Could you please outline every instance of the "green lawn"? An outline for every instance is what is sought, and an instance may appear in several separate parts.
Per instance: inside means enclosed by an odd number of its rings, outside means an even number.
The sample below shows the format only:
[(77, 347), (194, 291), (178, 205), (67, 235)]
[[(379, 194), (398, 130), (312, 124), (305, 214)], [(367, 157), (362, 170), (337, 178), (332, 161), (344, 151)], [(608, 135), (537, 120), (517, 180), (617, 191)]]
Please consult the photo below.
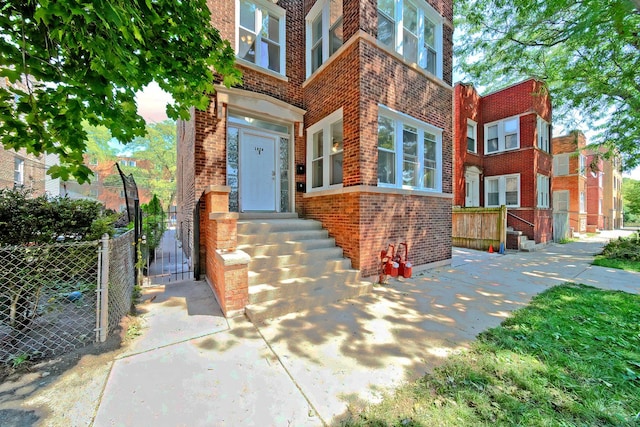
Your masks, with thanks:
[(592, 264), (598, 266), (619, 269), (623, 270), (640, 272), (640, 262), (623, 259), (617, 259), (615, 258), (611, 259), (604, 256), (596, 256)]
[(406, 385), (384, 399), (382, 403), (352, 416), (344, 425), (349, 426), (580, 426), (640, 426), (640, 295), (614, 291), (606, 291), (582, 285), (565, 284), (550, 289), (534, 298), (529, 306), (516, 312), (500, 326), (480, 334), (468, 352), (450, 358), (444, 365), (417, 381)]

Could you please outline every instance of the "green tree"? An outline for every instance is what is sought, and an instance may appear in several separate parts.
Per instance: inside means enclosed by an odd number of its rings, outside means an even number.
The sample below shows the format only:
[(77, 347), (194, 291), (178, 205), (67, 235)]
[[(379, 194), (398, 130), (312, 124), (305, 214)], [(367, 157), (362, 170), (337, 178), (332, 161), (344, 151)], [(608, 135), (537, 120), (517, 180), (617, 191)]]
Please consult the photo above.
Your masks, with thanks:
[[(176, 140), (176, 122), (171, 119), (158, 123), (147, 124), (147, 134), (143, 137), (138, 137), (128, 145), (136, 159), (147, 160), (151, 163), (151, 169), (143, 172), (145, 176), (140, 178), (146, 181), (147, 188), (159, 198), (161, 203), (167, 210), (172, 203), (175, 196), (176, 186), (175, 176), (177, 163)], [(134, 174), (135, 179), (139, 178)]]
[(553, 97), (554, 107), (554, 120), (572, 128), (578, 120), (588, 123), (597, 133), (594, 143), (617, 148), (623, 157), (625, 169), (631, 169), (640, 163), (640, 30), (640, 0), (589, 0), (577, 2), (572, 0), (459, 0), (455, 2), (456, 30), (461, 37), (455, 51), (459, 69), (477, 83), (492, 89), (530, 77), (536, 77), (546, 82)]
[(0, 2), (0, 78), (8, 78), (9, 86), (0, 86), (0, 133), (5, 149), (26, 148), (29, 153), (54, 153), (59, 155), (60, 166), (49, 169), (50, 175), (67, 180), (71, 174), (82, 184), (92, 173), (83, 163), (83, 154), (87, 147), (87, 134), (81, 123), (86, 120), (91, 126), (104, 126), (119, 142), (126, 143), (145, 134), (145, 122), (137, 112), (135, 93), (153, 80), (173, 97), (174, 103), (166, 108), (170, 118), (187, 118), (191, 105), (203, 110), (209, 103), (208, 94), (213, 92), (214, 74), (228, 86), (240, 82), (240, 71), (234, 67), (234, 53), (228, 41), (222, 40), (218, 31), (212, 27), (206, 0), (175, 1), (171, 0), (143, 0), (128, 2), (76, 0), (11, 0)]
[(624, 211), (626, 217), (635, 223), (640, 217), (640, 181), (635, 180), (628, 178), (624, 178), (622, 188)]

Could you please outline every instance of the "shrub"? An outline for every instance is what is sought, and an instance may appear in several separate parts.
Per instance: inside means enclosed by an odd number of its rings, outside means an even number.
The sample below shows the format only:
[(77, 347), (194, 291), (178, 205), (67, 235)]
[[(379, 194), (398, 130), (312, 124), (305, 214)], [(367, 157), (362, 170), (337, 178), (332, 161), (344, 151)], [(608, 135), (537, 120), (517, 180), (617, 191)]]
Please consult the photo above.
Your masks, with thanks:
[(621, 237), (617, 239), (610, 241), (604, 248), (601, 255), (612, 259), (617, 259), (640, 262), (640, 238), (638, 233), (637, 233), (627, 238)]

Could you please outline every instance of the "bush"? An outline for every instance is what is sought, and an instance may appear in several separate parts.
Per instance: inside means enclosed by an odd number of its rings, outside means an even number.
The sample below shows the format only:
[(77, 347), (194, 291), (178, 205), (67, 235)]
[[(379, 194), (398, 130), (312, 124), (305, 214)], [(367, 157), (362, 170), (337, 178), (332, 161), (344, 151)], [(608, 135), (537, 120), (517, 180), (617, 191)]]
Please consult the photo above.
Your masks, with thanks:
[(150, 255), (159, 246), (166, 227), (165, 220), (165, 215), (158, 197), (154, 193), (154, 195), (150, 202), (141, 206), (143, 214), (142, 234), (146, 237), (146, 243), (142, 244), (146, 253)]
[(112, 236), (114, 231), (112, 224), (117, 218), (113, 215), (105, 215), (101, 204), (95, 201), (62, 197), (50, 198), (46, 196), (32, 197), (30, 190), (8, 189), (1, 189), (0, 194), (0, 246), (48, 243), (67, 240), (98, 240), (104, 232)]
[(625, 238), (621, 237), (615, 240), (610, 241), (604, 248), (601, 255), (607, 258), (613, 259), (617, 259), (640, 262), (640, 238), (638, 232), (632, 236)]

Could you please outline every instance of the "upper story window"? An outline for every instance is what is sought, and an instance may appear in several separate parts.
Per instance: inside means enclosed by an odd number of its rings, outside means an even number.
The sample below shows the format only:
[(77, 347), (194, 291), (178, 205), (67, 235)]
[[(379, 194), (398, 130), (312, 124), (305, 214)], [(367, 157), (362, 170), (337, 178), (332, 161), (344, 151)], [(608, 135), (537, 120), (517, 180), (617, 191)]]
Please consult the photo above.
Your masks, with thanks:
[(563, 176), (569, 174), (569, 164), (570, 154), (558, 154), (553, 157), (553, 174), (556, 176)]
[(120, 161), (119, 163), (123, 166), (136, 167), (137, 163), (135, 160), (123, 160), (125, 159), (121, 160)]
[(553, 191), (553, 206), (555, 211), (568, 212), (569, 210), (569, 190), (562, 190), (560, 191)]
[(586, 176), (586, 156), (585, 156), (582, 154), (580, 154), (579, 157), (579, 168), (578, 173), (582, 176)]
[(24, 159), (17, 157), (15, 157), (14, 164), (14, 185), (17, 186), (23, 186), (24, 184)]
[(485, 154), (488, 154), (517, 149), (520, 147), (520, 135), (519, 118), (518, 116), (490, 123), (485, 125)]
[(236, 56), (241, 59), (279, 74), (285, 75), (285, 10), (274, 4), (266, 2), (245, 0), (237, 0), (236, 7), (237, 15)]
[(468, 119), (467, 122), (467, 151), (473, 153), (477, 153), (477, 123), (473, 121)]
[(343, 33), (342, 0), (318, 0), (307, 16), (306, 21), (306, 35), (307, 39), (306, 44), (306, 67), (307, 77), (317, 70), (331, 56), (343, 45)]
[(550, 153), (550, 125), (539, 116), (537, 119), (537, 144), (540, 149), (546, 152)]
[(424, 69), (437, 76), (442, 78), (442, 32), (443, 18), (428, 4), (422, 0), (378, 0), (377, 6), (378, 12), (378, 40), (404, 57), (408, 62), (417, 64)]
[(502, 205), (509, 207), (520, 207), (520, 174), (513, 174), (511, 175), (485, 177), (485, 207), (498, 207)]
[(415, 119), (411, 117), (380, 106), (380, 110), (378, 118), (378, 185), (383, 186), (413, 188), (436, 191), (441, 191), (442, 171), (442, 130), (431, 125)]
[(580, 192), (579, 195), (579, 212), (581, 213), (585, 213), (586, 211), (586, 193), (584, 192)]
[(310, 165), (310, 171), (307, 175), (308, 182), (306, 186), (312, 190), (328, 188), (342, 185), (343, 177), (343, 113), (341, 108), (321, 121), (311, 126), (307, 130), (307, 165)]

